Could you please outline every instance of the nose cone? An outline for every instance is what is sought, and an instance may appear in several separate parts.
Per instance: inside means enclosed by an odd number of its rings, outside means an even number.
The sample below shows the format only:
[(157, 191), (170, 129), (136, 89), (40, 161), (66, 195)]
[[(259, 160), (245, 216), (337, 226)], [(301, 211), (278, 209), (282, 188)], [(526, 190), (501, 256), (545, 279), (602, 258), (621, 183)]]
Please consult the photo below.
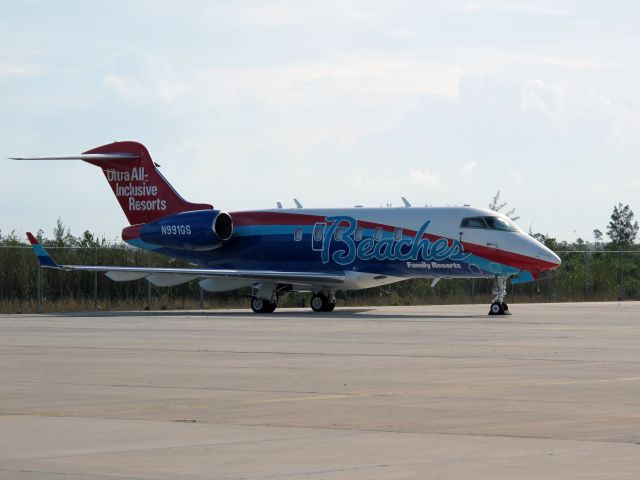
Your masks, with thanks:
[(561, 260), (556, 254), (544, 245), (532, 237), (523, 233), (521, 237), (522, 241), (520, 244), (520, 252), (528, 258), (527, 265), (522, 265), (521, 270), (538, 271), (546, 271), (554, 269), (560, 266)]
[(561, 263), (561, 259), (555, 253), (545, 246), (539, 243), (537, 254), (536, 256), (539, 261), (539, 270), (551, 270), (559, 267)]

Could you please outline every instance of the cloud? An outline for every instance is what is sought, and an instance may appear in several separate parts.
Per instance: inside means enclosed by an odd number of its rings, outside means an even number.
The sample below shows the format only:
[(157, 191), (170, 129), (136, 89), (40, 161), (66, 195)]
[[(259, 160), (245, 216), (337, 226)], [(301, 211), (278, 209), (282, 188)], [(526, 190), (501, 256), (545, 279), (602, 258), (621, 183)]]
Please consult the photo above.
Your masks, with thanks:
[(471, 12), (488, 11), (498, 11), (524, 13), (522, 14), (545, 16), (564, 16), (569, 15), (569, 10), (557, 7), (558, 1), (553, 2), (537, 1), (530, 0), (525, 2), (521, 1), (497, 0), (475, 0), (464, 3), (464, 9)]
[(259, 5), (250, 7), (239, 12), (241, 22), (251, 26), (268, 27), (279, 27), (291, 25), (306, 19), (302, 9), (283, 3), (273, 3), (271, 4)]
[(31, 66), (9, 65), (0, 65), (0, 78), (7, 77), (22, 77), (31, 76), (42, 75), (47, 71), (42, 67)]
[(410, 182), (421, 186), (434, 187), (438, 187), (440, 184), (440, 175), (432, 173), (428, 171), (419, 169), (415, 169), (410, 171)]
[(478, 165), (476, 161), (472, 161), (463, 165), (462, 170), (463, 175), (467, 176), (468, 178), (472, 178), (475, 170), (477, 166)]
[(162, 102), (171, 102), (177, 99), (184, 90), (184, 83), (168, 64), (156, 56), (145, 50), (134, 48), (126, 48), (114, 56), (102, 67), (108, 70), (103, 82), (105, 87), (123, 101), (138, 105), (147, 103)]

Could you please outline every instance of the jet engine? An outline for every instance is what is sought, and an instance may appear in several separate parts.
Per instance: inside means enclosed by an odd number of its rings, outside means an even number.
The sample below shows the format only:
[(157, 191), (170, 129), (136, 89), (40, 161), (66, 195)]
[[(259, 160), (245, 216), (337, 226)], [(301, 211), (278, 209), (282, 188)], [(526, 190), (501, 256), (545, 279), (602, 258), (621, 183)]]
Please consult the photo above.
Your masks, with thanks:
[(232, 217), (226, 212), (214, 210), (199, 210), (179, 213), (161, 218), (155, 221), (144, 224), (140, 228), (140, 239), (145, 242), (165, 247), (191, 251), (205, 251), (219, 248), (226, 241), (231, 238), (234, 229)]

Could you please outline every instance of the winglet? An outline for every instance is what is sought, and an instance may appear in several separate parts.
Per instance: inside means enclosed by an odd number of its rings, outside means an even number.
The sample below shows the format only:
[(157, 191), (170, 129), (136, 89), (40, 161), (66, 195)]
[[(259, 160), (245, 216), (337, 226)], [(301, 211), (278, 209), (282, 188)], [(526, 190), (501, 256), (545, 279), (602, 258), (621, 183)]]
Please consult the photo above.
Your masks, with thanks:
[(27, 232), (28, 239), (31, 244), (37, 259), (39, 266), (49, 268), (53, 268), (57, 269), (61, 268), (52, 258), (31, 232)]

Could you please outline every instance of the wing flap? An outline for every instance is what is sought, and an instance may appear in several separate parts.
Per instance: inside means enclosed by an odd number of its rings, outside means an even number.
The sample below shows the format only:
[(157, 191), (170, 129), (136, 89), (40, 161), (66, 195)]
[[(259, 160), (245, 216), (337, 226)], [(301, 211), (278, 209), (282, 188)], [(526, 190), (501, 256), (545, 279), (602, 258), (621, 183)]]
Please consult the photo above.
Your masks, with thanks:
[(176, 286), (185, 283), (187, 283), (200, 277), (196, 275), (163, 274), (152, 274), (146, 277), (146, 278), (152, 285), (160, 287), (167, 287)]
[(105, 273), (107, 277), (116, 282), (121, 282), (132, 281), (145, 278), (149, 274), (142, 272), (128, 272), (110, 271), (106, 271)]

